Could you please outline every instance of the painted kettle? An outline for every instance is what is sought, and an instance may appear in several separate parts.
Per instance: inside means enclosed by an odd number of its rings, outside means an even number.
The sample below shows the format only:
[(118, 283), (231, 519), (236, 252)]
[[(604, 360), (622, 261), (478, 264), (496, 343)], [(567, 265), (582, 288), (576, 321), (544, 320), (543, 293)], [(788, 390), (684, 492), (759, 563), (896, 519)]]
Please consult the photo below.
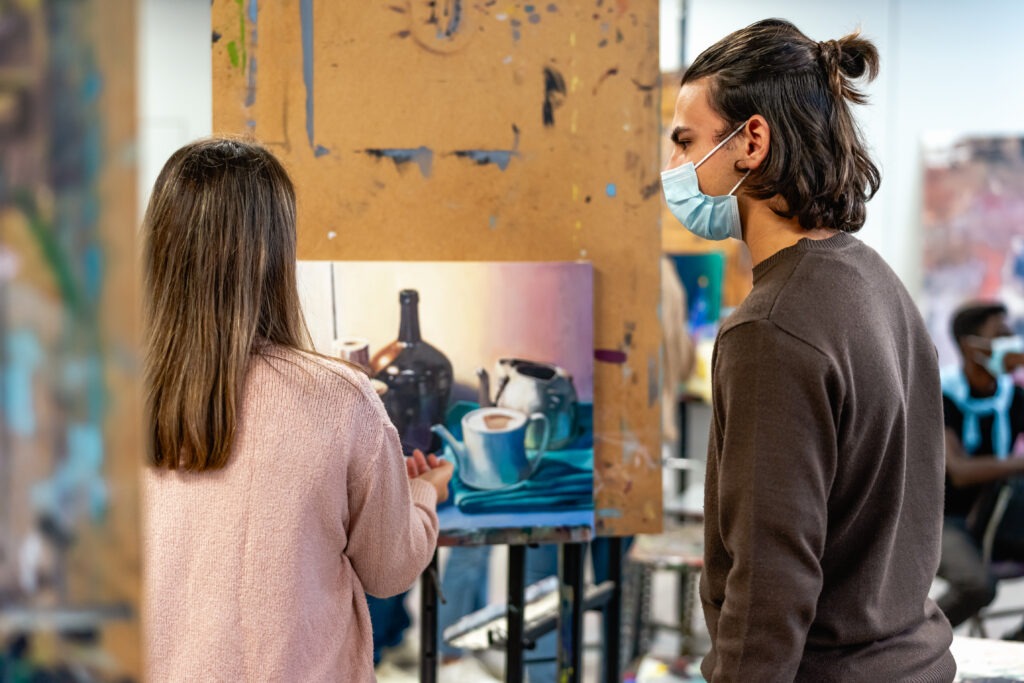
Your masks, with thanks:
[[(576, 436), (577, 416), (577, 395), (571, 375), (563, 368), (550, 364), (520, 359), (500, 359), (497, 366), (497, 387), (493, 402), (490, 395), (490, 377), (485, 369), (477, 369), (479, 384), (479, 401), (481, 406), (496, 406), (516, 410), (528, 415), (540, 413), (547, 418), (549, 430), (547, 450), (559, 450), (568, 445)], [(535, 450), (540, 447), (545, 435), (541, 425), (532, 423), (526, 434), (526, 447)]]

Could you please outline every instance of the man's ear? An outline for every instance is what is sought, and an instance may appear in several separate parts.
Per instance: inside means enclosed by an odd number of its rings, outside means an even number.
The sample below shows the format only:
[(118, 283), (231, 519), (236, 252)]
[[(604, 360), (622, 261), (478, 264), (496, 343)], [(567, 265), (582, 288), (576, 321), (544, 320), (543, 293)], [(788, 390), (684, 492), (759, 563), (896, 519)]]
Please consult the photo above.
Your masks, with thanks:
[(743, 132), (743, 156), (737, 162), (737, 169), (742, 170), (755, 170), (762, 164), (767, 156), (770, 144), (771, 131), (767, 121), (762, 115), (755, 114), (748, 121)]

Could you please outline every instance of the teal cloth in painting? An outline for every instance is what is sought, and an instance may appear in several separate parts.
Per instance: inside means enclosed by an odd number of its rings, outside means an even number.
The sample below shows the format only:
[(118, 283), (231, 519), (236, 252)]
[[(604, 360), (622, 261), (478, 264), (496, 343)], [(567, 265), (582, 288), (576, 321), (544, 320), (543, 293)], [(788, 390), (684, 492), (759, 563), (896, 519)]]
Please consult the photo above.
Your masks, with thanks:
[[(564, 449), (545, 453), (529, 478), (511, 486), (497, 490), (479, 490), (466, 486), (458, 477), (457, 469), (451, 485), (453, 502), (463, 512), (472, 514), (525, 511), (535, 512), (545, 509), (556, 511), (587, 509), (593, 508), (593, 417), (592, 404), (578, 404), (577, 417), (580, 435)], [(446, 422), (453, 435), (461, 440), (461, 418), (468, 412), (477, 408), (476, 404), (460, 402), (449, 411)], [(456, 462), (452, 451), (446, 446), (443, 453), (445, 459)], [(534, 451), (528, 451), (531, 463), (536, 456)]]

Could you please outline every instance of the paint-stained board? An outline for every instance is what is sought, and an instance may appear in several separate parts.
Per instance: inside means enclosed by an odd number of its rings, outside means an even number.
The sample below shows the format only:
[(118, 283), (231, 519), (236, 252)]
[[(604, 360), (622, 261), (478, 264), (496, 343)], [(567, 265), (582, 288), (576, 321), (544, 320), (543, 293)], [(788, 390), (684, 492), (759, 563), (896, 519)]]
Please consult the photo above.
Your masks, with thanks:
[(213, 0), (214, 130), (219, 133), (250, 133), (267, 144), (285, 161), (299, 192), (299, 258), (377, 260), (591, 260), (595, 269), (597, 488), (598, 534), (617, 535), (658, 530), (661, 522), (658, 293), (660, 252), (658, 151), (659, 89), (656, 0), (580, 0), (576, 2), (520, 2), (439, 0), (329, 1)]

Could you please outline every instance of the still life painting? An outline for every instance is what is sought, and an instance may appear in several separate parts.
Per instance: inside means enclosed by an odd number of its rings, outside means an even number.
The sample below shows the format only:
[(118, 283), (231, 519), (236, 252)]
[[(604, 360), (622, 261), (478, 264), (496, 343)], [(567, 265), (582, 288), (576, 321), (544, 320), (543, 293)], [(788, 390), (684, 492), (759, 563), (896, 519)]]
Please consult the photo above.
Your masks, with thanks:
[(298, 277), (304, 312), (317, 351), (364, 366), (399, 433), (406, 456), (418, 449), (451, 461), (455, 469), (448, 501), (438, 509), (443, 536), (470, 538), (485, 532), (537, 527), (593, 527), (593, 273), (588, 263), (299, 261)]

